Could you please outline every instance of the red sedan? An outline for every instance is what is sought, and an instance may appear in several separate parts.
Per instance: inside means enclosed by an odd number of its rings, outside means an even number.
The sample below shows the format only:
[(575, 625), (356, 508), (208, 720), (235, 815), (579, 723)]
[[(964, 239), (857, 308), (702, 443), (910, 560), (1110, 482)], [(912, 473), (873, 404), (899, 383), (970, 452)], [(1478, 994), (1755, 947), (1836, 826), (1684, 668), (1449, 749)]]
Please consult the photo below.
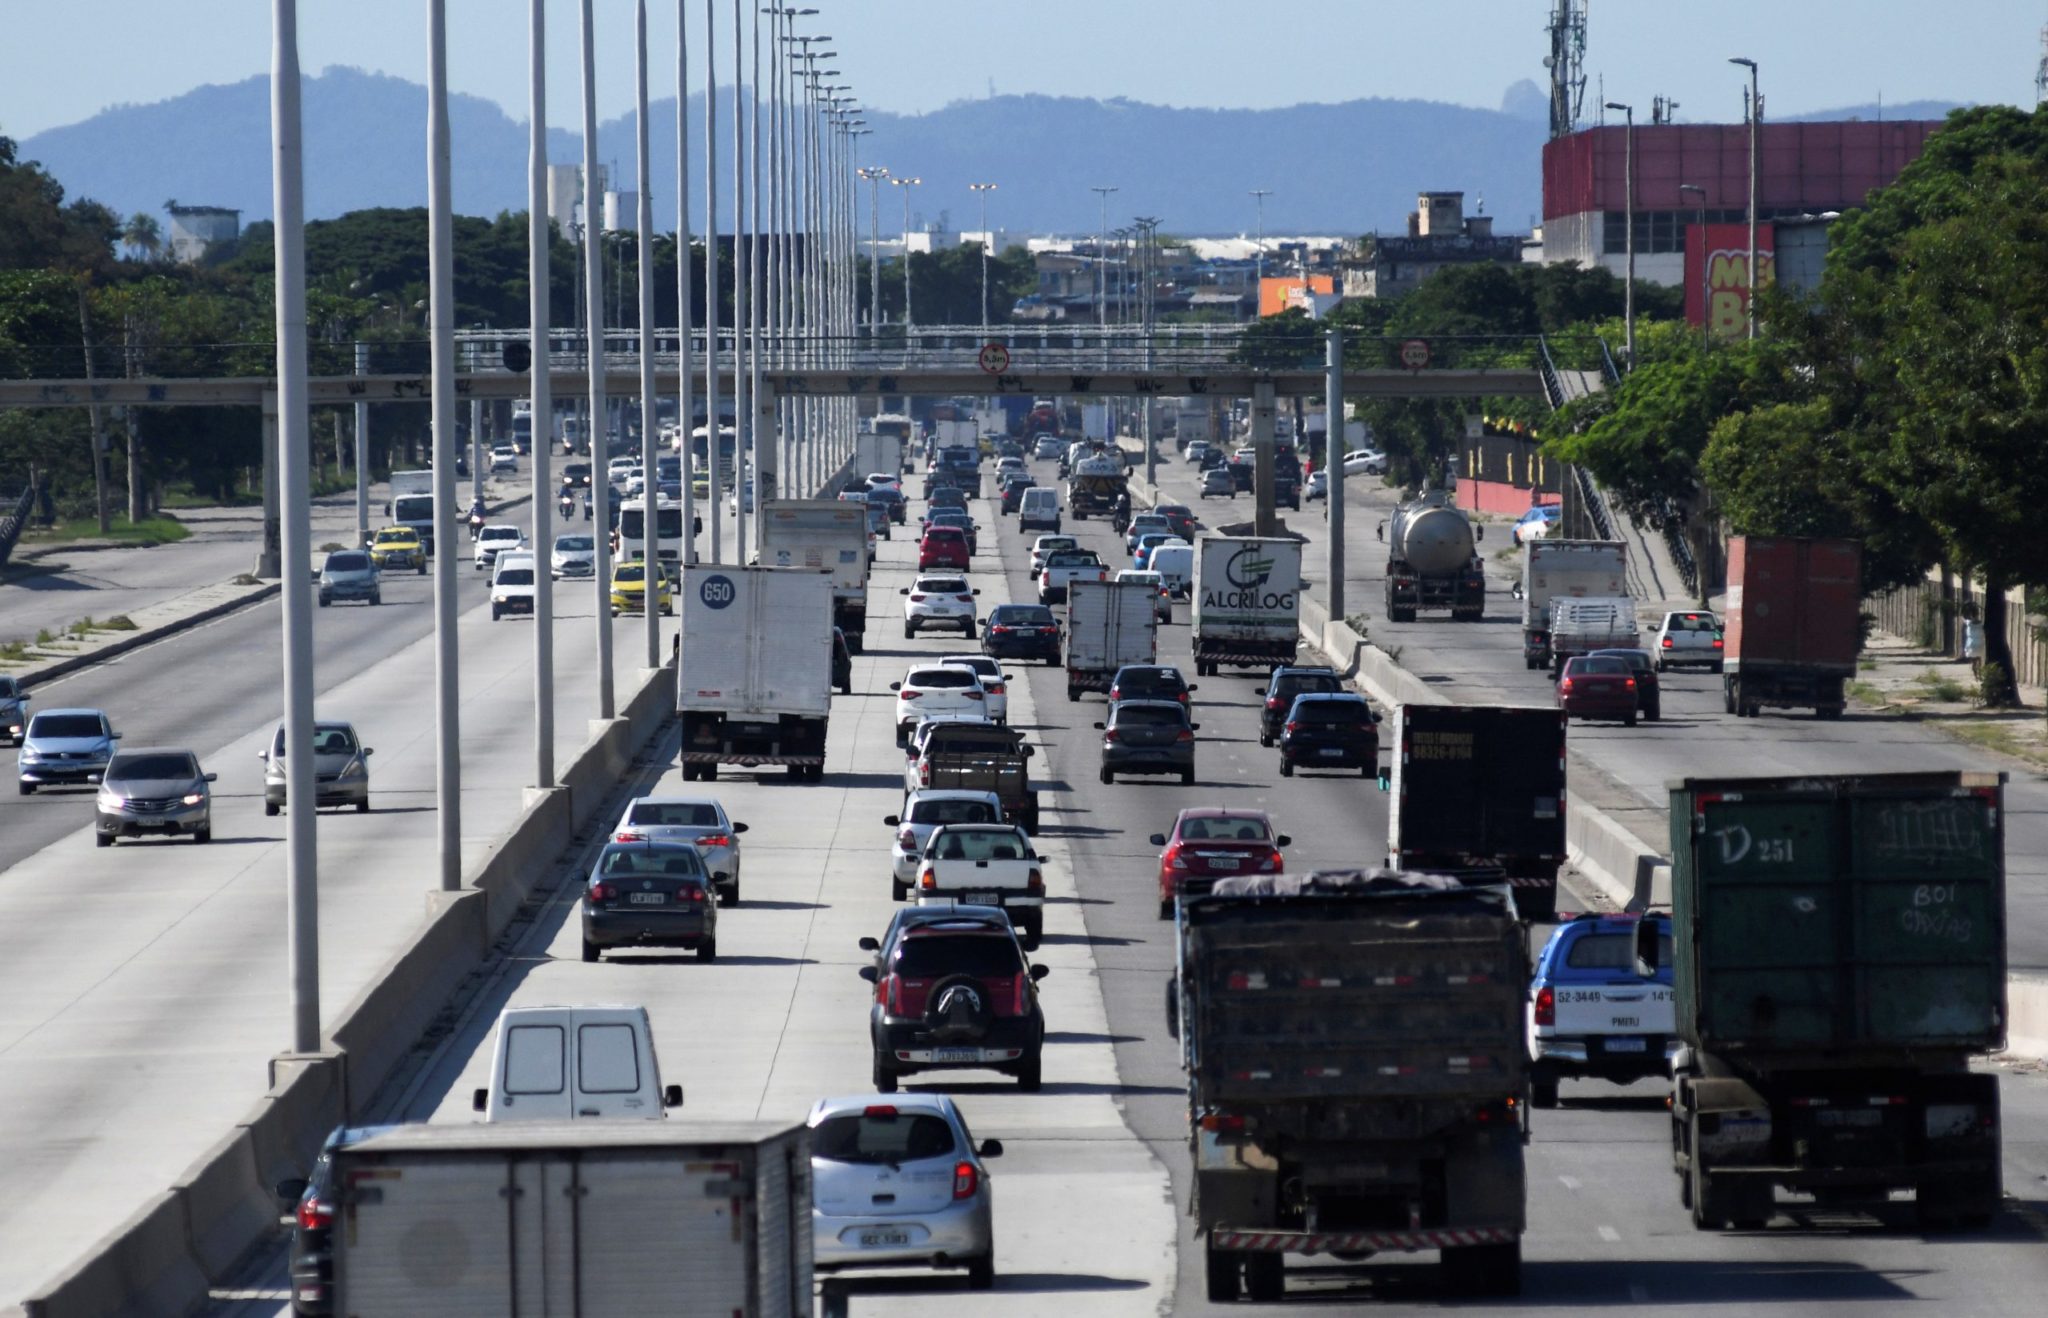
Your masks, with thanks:
[(954, 526), (927, 526), (920, 543), (918, 564), (920, 571), (935, 568), (956, 568), (965, 572), (971, 564), (968, 543), (964, 532)]
[(1218, 807), (1196, 807), (1180, 811), (1171, 834), (1152, 834), (1151, 844), (1163, 847), (1158, 870), (1160, 919), (1172, 919), (1178, 893), (1205, 893), (1218, 879), (1250, 874), (1276, 874), (1284, 871), (1283, 848), (1291, 844), (1290, 836), (1276, 833), (1266, 812)]
[(1575, 657), (1567, 660), (1558, 678), (1556, 689), (1557, 706), (1570, 718), (1618, 720), (1631, 727), (1637, 723), (1639, 699), (1634, 671), (1627, 661), (1617, 658), (1595, 657)]

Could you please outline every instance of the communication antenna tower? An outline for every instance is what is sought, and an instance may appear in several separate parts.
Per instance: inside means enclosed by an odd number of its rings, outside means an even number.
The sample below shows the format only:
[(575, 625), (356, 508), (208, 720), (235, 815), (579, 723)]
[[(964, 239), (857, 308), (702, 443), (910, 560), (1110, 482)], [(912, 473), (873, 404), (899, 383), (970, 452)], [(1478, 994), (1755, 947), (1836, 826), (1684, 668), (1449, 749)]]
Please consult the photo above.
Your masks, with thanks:
[(2036, 86), (2037, 106), (2048, 103), (2048, 26), (2044, 26), (2041, 33), (2042, 51), (2035, 80)]
[(1583, 67), (1586, 42), (1588, 0), (1555, 0), (1548, 28), (1551, 48), (1543, 63), (1550, 74), (1550, 134), (1553, 139), (1575, 132), (1585, 92), (1586, 78)]

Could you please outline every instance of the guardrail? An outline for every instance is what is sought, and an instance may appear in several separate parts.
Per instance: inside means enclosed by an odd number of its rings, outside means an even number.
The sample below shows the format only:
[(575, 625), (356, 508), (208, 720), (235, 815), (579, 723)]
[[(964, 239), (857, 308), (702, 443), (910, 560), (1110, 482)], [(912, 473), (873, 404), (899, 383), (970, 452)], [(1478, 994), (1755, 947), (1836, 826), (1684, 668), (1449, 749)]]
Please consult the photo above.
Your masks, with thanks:
[(0, 566), (5, 566), (32, 512), (35, 498), (35, 489), (32, 484), (15, 496), (0, 496)]

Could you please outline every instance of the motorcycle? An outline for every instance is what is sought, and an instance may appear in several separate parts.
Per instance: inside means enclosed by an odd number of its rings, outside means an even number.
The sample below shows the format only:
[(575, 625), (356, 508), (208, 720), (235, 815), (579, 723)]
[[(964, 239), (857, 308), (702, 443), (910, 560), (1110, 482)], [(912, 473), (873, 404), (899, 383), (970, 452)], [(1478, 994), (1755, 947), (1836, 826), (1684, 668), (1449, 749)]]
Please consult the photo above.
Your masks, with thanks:
[(561, 497), (559, 505), (561, 517), (566, 520), (573, 516), (575, 509), (575, 500), (572, 494), (565, 494)]
[(473, 509), (467, 520), (471, 541), (478, 539), (485, 524), (485, 517), (482, 511)]
[(1118, 509), (1112, 513), (1111, 524), (1114, 531), (1120, 535), (1128, 531), (1131, 520), (1131, 515), (1128, 509)]

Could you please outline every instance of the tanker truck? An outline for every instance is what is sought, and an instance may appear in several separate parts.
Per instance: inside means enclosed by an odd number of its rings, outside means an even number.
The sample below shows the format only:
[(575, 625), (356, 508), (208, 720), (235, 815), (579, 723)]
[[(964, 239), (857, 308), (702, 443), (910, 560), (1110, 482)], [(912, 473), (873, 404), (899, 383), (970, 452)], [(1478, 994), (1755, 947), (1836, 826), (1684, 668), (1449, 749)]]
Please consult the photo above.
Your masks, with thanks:
[(1483, 563), (1475, 547), (1484, 530), (1474, 525), (1464, 511), (1454, 506), (1446, 492), (1427, 492), (1399, 508), (1378, 530), (1390, 550), (1386, 573), (1386, 618), (1394, 622), (1414, 621), (1418, 609), (1449, 609), (1453, 621), (1480, 620), (1486, 603)]

